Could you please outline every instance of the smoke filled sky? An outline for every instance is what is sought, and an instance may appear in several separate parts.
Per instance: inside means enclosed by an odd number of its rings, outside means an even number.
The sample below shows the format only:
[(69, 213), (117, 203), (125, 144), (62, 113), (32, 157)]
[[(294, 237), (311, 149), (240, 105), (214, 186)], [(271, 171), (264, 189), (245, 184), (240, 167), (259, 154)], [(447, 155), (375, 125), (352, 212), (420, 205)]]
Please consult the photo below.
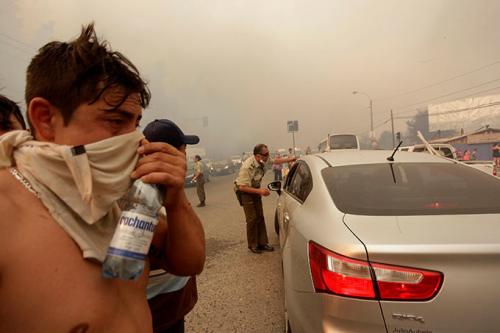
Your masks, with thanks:
[[(469, 96), (500, 93), (500, 2), (495, 0), (271, 0), (200, 0), (154, 1), (0, 0), (0, 93), (23, 103), (24, 78), (27, 65), (40, 46), (52, 40), (68, 41), (78, 35), (82, 25), (94, 21), (97, 33), (134, 62), (150, 85), (153, 101), (144, 114), (143, 125), (156, 118), (169, 118), (177, 122), (186, 132), (200, 135), (202, 141), (199, 146), (206, 147), (215, 155), (229, 155), (251, 150), (256, 143), (265, 142), (273, 149), (291, 147), (291, 134), (287, 133), (286, 120), (299, 120), (299, 131), (295, 136), (297, 147), (315, 146), (329, 133), (345, 132), (366, 135), (370, 129), (369, 100), (373, 100), (375, 134), (390, 130), (389, 113), (394, 109), (396, 131), (406, 131), (405, 123), (419, 107)], [(203, 127), (203, 117), (208, 117), (208, 127)]]

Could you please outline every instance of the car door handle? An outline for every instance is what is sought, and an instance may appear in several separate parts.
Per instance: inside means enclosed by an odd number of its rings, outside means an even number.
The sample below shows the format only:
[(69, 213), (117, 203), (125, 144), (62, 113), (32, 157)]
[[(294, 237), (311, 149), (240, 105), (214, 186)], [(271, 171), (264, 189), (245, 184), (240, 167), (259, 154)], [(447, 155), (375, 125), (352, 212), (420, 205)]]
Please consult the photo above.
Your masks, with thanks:
[(288, 227), (290, 219), (289, 215), (286, 211), (284, 214), (284, 228), (286, 232), (288, 229)]

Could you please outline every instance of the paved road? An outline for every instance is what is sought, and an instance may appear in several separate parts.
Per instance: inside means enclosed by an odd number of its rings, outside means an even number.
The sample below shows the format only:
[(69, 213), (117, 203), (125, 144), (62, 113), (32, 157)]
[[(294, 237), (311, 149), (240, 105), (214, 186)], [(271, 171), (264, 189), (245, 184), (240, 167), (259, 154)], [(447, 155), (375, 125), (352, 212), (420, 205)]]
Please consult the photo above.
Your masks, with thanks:
[[(274, 229), (274, 210), (277, 194), (273, 193), (263, 201), (269, 239), (271, 244), (275, 247), (275, 251), (270, 253), (254, 254), (247, 250), (245, 222), (243, 210), (239, 205), (232, 189), (235, 175), (212, 177), (210, 182), (205, 185), (207, 196), (207, 206), (203, 208), (195, 208), (203, 223), (206, 238), (207, 258), (204, 271), (198, 278), (199, 300), (195, 308), (186, 318), (186, 332), (221, 332), (270, 333), (283, 331), (283, 298), (281, 264), (279, 244)], [(189, 199), (194, 207), (198, 202), (195, 189), (189, 187), (186, 191)], [(263, 185), (271, 181), (271, 171), (263, 179)]]

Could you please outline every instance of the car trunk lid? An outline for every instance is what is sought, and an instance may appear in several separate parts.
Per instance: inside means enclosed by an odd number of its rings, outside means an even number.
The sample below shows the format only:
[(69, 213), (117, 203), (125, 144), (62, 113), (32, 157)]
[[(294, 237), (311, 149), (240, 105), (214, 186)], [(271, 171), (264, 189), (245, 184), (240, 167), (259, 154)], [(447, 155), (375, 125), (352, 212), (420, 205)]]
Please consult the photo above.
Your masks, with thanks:
[(443, 272), (444, 278), (440, 291), (433, 299), (422, 302), (394, 301), (380, 301), (389, 332), (494, 332), (500, 327), (500, 316), (496, 315), (500, 301), (500, 289), (498, 285), (500, 278), (500, 216), (495, 214), (476, 214), (478, 215), (377, 216), (345, 215), (344, 221), (351, 231), (365, 244), (370, 262), (402, 266)]

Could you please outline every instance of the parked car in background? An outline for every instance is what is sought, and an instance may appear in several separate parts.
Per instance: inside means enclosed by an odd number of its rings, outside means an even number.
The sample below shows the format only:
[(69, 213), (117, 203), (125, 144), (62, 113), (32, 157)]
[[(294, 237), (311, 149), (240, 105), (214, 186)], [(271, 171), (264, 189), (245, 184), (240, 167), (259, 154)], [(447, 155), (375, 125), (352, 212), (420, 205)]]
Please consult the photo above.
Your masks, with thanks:
[(237, 169), (231, 160), (227, 159), (228, 160), (219, 160), (212, 162), (209, 171), (212, 176), (217, 176), (231, 174), (235, 173)]
[(498, 311), (500, 268), (500, 180), (458, 162), (428, 154), (396, 152), (393, 161), (387, 159), (393, 151), (352, 150), (331, 152), (305, 156), (293, 165), (281, 191), (279, 182), (270, 184), (269, 188), (281, 192), (277, 204), (275, 218), (279, 233), (284, 277), (285, 311), (288, 332), (496, 332), (500, 326)]
[[(184, 185), (185, 187), (189, 187), (196, 186), (196, 182), (191, 181), (193, 178), (195, 173), (194, 168), (194, 162), (190, 161), (187, 161), (187, 167)], [(208, 168), (204, 162), (203, 160), (201, 161), (202, 165), (205, 182), (210, 182), (210, 173)]]
[(234, 166), (239, 169), (241, 167), (242, 161), (242, 155), (232, 155), (230, 158)]

